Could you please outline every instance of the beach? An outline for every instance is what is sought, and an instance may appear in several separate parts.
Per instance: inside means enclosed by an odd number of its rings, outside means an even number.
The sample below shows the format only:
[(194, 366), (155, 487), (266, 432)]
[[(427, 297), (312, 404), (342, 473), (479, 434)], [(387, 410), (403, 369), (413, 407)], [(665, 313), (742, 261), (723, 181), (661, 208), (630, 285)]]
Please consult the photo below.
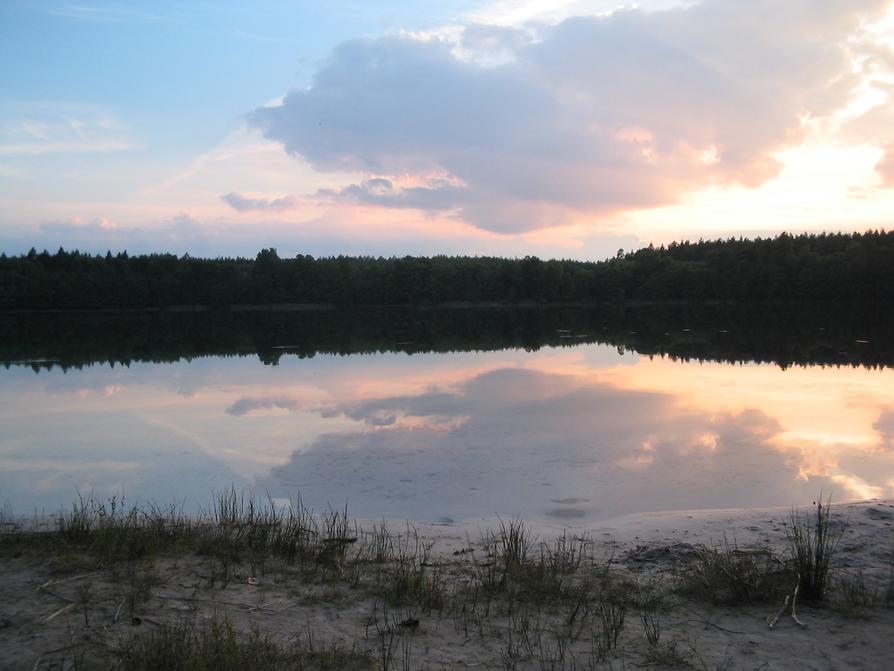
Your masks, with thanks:
[[(706, 668), (711, 669), (884, 669), (894, 652), (894, 563), (894, 501), (872, 500), (832, 505), (830, 527), (843, 533), (832, 560), (828, 593), (821, 603), (797, 602), (796, 621), (787, 610), (771, 630), (768, 623), (784, 603), (774, 595), (726, 593), (730, 585), (706, 585), (702, 594), (692, 576), (705, 576), (706, 552), (728, 557), (770, 558), (782, 566), (789, 551), (790, 508), (662, 512), (624, 516), (586, 528), (484, 518), (449, 524), (414, 524), (404, 521), (351, 520), (325, 547), (338, 547), (328, 554), (291, 562), (245, 550), (222, 569), (212, 550), (164, 549), (134, 561), (101, 560), (93, 550), (71, 545), (65, 552), (34, 539), (55, 534), (49, 519), (44, 530), (6, 520), (0, 586), (0, 669), (72, 668), (113, 668), (131, 639), (187, 622), (200, 630), (212, 623), (229, 622), (239, 638), (255, 630), (280, 646), (321, 646), (353, 654), (351, 668), (464, 669)], [(515, 570), (506, 541), (520, 538), (525, 549)]]

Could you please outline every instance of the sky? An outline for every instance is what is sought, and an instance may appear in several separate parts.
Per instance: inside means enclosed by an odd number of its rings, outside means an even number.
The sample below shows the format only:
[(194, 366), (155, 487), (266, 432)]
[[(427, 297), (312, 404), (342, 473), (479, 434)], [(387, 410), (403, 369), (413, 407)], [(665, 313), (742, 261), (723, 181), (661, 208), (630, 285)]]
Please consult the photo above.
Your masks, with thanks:
[(19, 254), (31, 248), (190, 253), (195, 256), (252, 256), (263, 247), (277, 247), (281, 256), (459, 254), (599, 259), (651, 243), (688, 239), (890, 228), (894, 213), (894, 8), (892, 0), (648, 0), (632, 6), (609, 0), (463, 0), (197, 1), (4, 0), (0, 5), (0, 251)]

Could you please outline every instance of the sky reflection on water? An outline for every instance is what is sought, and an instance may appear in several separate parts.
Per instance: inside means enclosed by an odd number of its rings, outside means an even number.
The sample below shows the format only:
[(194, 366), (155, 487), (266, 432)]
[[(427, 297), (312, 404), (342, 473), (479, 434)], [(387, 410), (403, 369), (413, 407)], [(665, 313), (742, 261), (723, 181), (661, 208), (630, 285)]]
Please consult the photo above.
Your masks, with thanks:
[(781, 368), (765, 364), (685, 363), (645, 358), (600, 344), (573, 348), (444, 354), (284, 357), (278, 366), (264, 366), (256, 357), (211, 357), (173, 363), (42, 371), (17, 366), (0, 373), (0, 500), (16, 513), (52, 511), (73, 501), (78, 491), (104, 497), (123, 492), (129, 501), (183, 501), (189, 511), (209, 503), (212, 491), (233, 485), (286, 499), (298, 495), (313, 508), (346, 504), (355, 516), (457, 521), (495, 513), (574, 524), (630, 513), (660, 510), (808, 504), (823, 489), (837, 500), (894, 495), (894, 371), (857, 368)]

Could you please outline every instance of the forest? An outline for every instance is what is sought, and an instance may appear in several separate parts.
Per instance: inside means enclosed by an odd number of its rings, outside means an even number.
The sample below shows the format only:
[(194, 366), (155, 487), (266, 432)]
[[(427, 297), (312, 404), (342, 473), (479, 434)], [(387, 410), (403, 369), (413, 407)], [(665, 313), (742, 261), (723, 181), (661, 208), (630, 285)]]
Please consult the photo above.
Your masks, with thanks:
[(661, 303), (587, 306), (334, 308), (307, 310), (236, 310), (8, 313), (0, 315), (0, 366), (28, 366), (36, 372), (60, 367), (64, 370), (97, 364), (122, 365), (144, 362), (162, 363), (207, 356), (255, 356), (265, 364), (276, 365), (281, 358), (402, 352), (407, 354), (514, 349), (536, 350), (542, 347), (571, 347), (583, 344), (604, 344), (650, 356), (665, 356), (679, 360), (720, 361), (728, 363), (767, 362), (783, 367), (813, 365), (887, 367), (894, 365), (894, 316), (885, 306), (835, 305), (746, 304)]
[(254, 259), (236, 258), (203, 259), (169, 254), (130, 255), (126, 253), (94, 255), (60, 249), (15, 256), (0, 255), (0, 310), (154, 309), (178, 306), (216, 307), (294, 304), (348, 306), (377, 306), (471, 304), (528, 304), (658, 302), (751, 302), (755, 301), (877, 303), (894, 301), (894, 233), (880, 230), (848, 234), (784, 234), (771, 238), (686, 241), (624, 252), (604, 261), (518, 259), (460, 256), (407, 257), (280, 257), (275, 249), (262, 249)]

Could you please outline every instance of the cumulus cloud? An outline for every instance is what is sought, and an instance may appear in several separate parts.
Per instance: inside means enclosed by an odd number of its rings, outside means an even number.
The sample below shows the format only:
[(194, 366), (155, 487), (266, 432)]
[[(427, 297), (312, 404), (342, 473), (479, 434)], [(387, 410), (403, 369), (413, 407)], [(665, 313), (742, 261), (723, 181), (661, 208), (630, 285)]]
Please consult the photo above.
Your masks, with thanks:
[[(695, 189), (714, 184), (759, 185), (780, 172), (774, 153), (801, 140), (804, 119), (831, 115), (850, 104), (866, 80), (866, 73), (854, 64), (873, 59), (875, 71), (885, 67), (885, 52), (866, 26), (884, 16), (889, 0), (856, 0), (844, 4), (813, 0), (735, 2), (707, 0), (699, 4), (657, 12), (622, 10), (604, 16), (574, 17), (552, 26), (513, 28), (468, 27), (456, 38), (404, 35), (346, 42), (334, 49), (309, 88), (290, 92), (279, 106), (258, 108), (248, 116), (251, 124), (320, 171), (368, 173), (378, 177), (327, 195), (379, 205), (437, 211), (450, 209), (478, 227), (503, 233), (562, 225), (618, 212), (669, 204)], [(403, 189), (393, 185), (401, 175), (446, 174), (450, 183)]]
[(293, 196), (285, 196), (278, 198), (271, 199), (265, 198), (250, 198), (236, 192), (231, 192), (221, 196), (221, 199), (231, 207), (240, 212), (255, 212), (260, 211), (281, 212), (295, 209), (299, 204), (299, 200)]

